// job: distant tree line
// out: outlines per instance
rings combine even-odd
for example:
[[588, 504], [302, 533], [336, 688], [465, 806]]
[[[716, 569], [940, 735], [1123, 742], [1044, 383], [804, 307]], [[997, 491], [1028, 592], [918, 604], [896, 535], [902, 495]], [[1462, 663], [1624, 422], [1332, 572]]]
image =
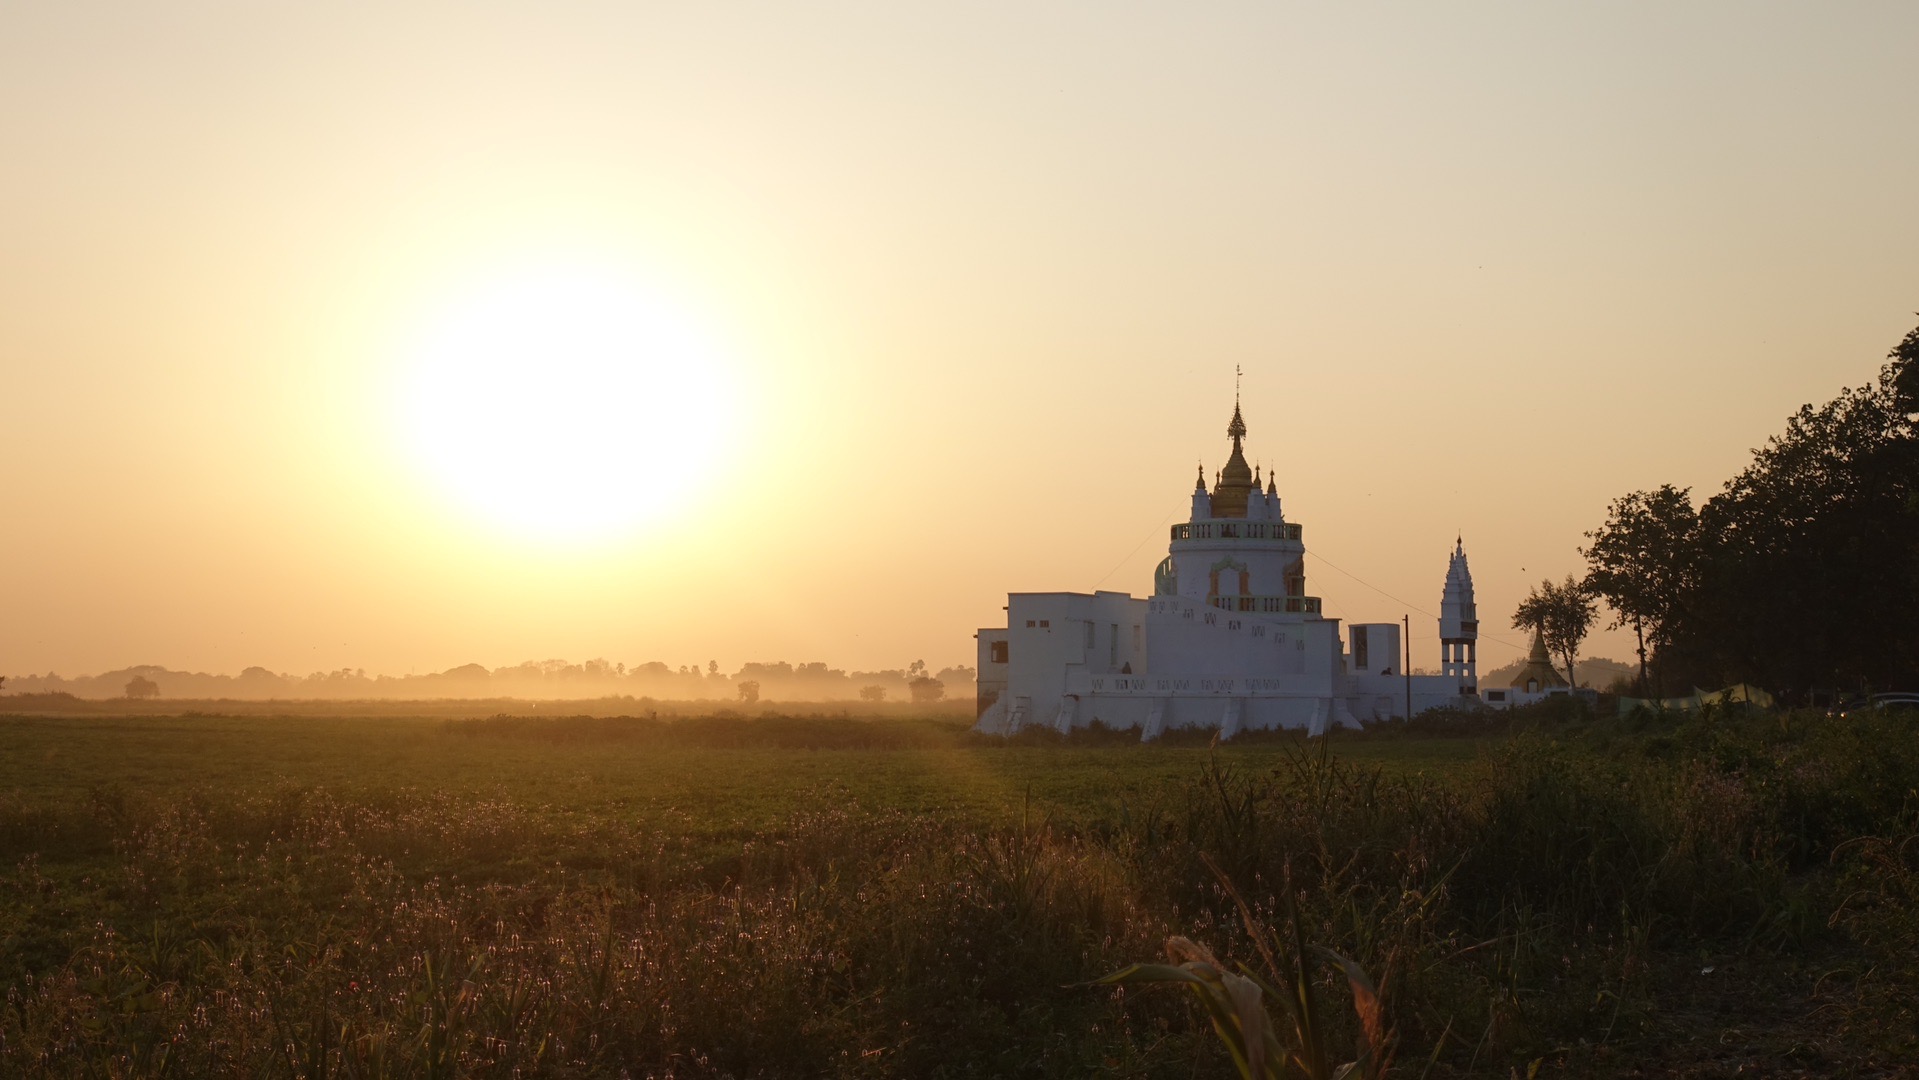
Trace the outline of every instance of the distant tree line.
[[1891, 351], [1875, 383], [1846, 390], [1822, 407], [1803, 406], [1720, 492], [1696, 507], [1688, 489], [1669, 485], [1625, 495], [1612, 502], [1605, 523], [1588, 535], [1583, 591], [1608, 603], [1616, 626], [1632, 629], [1638, 642], [1642, 683], [1661, 693], [1747, 682], [1786, 692], [1912, 686], [1919, 677], [1919, 328]]
[[976, 672], [967, 665], [933, 671], [921, 660], [899, 669], [848, 671], [820, 663], [754, 662], [729, 675], [714, 661], [676, 666], [657, 661], [630, 666], [596, 658], [579, 664], [557, 659], [492, 668], [473, 663], [434, 673], [400, 676], [370, 675], [363, 669], [341, 669], [300, 676], [251, 666], [237, 676], [177, 671], [154, 665], [140, 665], [95, 675], [66, 678], [54, 673], [14, 676], [6, 688], [17, 693], [67, 693], [84, 698], [292, 699], [473, 698], [577, 699], [618, 696], [647, 696], [661, 699], [758, 701], [909, 700], [922, 703], [971, 694]]

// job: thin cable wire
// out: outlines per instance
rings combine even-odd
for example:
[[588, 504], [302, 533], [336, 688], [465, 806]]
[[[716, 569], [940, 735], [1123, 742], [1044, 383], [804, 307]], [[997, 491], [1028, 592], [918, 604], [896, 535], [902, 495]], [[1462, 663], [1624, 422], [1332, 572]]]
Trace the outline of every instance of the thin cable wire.
[[[1308, 554], [1312, 555], [1315, 559], [1352, 580], [1429, 618], [1437, 620], [1438, 616], [1375, 586], [1338, 566], [1316, 551], [1308, 550]], [[1479, 635], [1522, 651], [1530, 648], [1482, 631]]]
[[1335, 564], [1316, 551], [1308, 550], [1309, 554], [1332, 569], [1354, 581], [1427, 617], [1437, 619], [1438, 616], [1369, 583]]
[[1159, 524], [1153, 527], [1139, 542], [1135, 547], [1094, 584], [1093, 589], [1095, 592], [1122, 567], [1136, 555], [1138, 551], [1164, 527], [1176, 511], [1169, 511]]

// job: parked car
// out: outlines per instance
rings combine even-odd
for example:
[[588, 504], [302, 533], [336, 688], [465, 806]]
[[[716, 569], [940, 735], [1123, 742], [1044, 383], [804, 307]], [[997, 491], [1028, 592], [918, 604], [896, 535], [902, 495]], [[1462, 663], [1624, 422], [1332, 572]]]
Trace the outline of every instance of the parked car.
[[1833, 711], [1834, 715], [1842, 716], [1871, 711], [1880, 711], [1897, 709], [1919, 711], [1919, 693], [1907, 692], [1886, 692], [1865, 697], [1849, 699], [1839, 704]]

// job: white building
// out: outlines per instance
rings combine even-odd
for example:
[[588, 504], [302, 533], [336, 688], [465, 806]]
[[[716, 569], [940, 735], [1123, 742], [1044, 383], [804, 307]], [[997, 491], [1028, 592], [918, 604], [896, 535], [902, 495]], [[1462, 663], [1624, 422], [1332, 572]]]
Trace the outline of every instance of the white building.
[[1138, 728], [1146, 741], [1175, 726], [1217, 729], [1225, 738], [1247, 729], [1298, 728], [1317, 735], [1332, 725], [1399, 716], [1442, 705], [1476, 702], [1476, 612], [1463, 543], [1457, 543], [1448, 568], [1441, 606], [1442, 675], [1405, 675], [1400, 623], [1354, 624], [1342, 638], [1340, 620], [1323, 617], [1320, 598], [1306, 594], [1303, 527], [1285, 519], [1275, 481], [1268, 476], [1263, 487], [1241, 451], [1247, 431], [1237, 403], [1229, 426], [1232, 454], [1209, 493], [1202, 470], [1191, 496], [1191, 520], [1171, 527], [1170, 553], [1155, 572], [1154, 594], [1142, 600], [1120, 592], [1009, 594], [1006, 626], [978, 631], [978, 731], [1005, 735], [1037, 723], [1063, 731], [1097, 722], [1113, 728]]

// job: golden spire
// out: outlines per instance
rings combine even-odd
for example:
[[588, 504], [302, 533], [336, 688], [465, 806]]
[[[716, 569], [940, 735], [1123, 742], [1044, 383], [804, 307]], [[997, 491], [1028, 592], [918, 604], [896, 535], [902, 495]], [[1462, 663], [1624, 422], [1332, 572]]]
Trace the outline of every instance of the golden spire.
[[1245, 517], [1249, 493], [1255, 488], [1252, 468], [1248, 465], [1243, 455], [1242, 442], [1247, 433], [1240, 406], [1238, 387], [1239, 370], [1236, 366], [1236, 386], [1234, 414], [1226, 432], [1232, 440], [1232, 450], [1228, 462], [1220, 473], [1212, 498], [1213, 515], [1217, 518]]
[[1234, 453], [1239, 454], [1241, 440], [1247, 435], [1247, 429], [1241, 416], [1240, 399], [1240, 369], [1236, 364], [1235, 403], [1235, 409], [1226, 434], [1234, 441]]

